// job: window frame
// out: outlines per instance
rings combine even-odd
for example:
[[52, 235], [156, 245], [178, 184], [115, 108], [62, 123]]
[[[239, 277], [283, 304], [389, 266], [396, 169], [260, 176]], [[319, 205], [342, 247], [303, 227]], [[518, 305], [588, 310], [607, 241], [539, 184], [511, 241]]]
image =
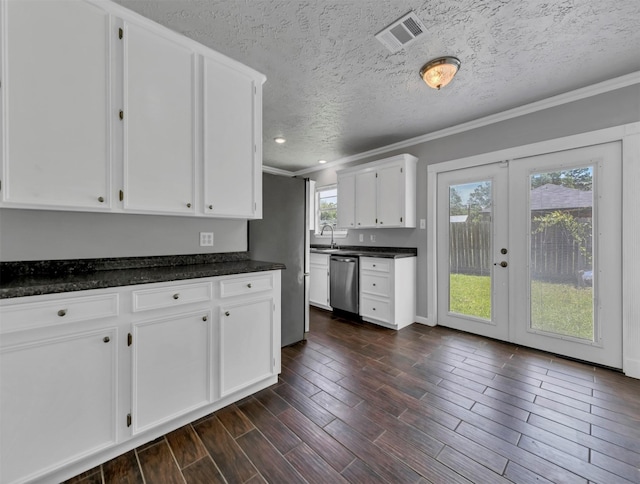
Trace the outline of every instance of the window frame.
[[[331, 190], [336, 190], [336, 196], [337, 194], [337, 184], [329, 184], [331, 185], [316, 186], [314, 195], [315, 205], [315, 238], [324, 238], [331, 239], [331, 231], [327, 231], [321, 236], [322, 226], [320, 220], [320, 193]], [[333, 235], [334, 239], [339, 238], [346, 238], [348, 233], [348, 229], [339, 229], [336, 224], [333, 228]], [[336, 205], [337, 207], [337, 200]]]

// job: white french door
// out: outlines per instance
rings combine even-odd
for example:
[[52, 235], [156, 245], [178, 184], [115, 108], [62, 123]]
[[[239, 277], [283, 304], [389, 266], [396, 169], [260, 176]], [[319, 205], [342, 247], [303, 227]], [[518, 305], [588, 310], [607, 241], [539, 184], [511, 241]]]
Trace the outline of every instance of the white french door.
[[604, 144], [437, 174], [437, 204], [438, 324], [616, 368], [622, 368], [621, 259], [621, 148], [619, 143]]

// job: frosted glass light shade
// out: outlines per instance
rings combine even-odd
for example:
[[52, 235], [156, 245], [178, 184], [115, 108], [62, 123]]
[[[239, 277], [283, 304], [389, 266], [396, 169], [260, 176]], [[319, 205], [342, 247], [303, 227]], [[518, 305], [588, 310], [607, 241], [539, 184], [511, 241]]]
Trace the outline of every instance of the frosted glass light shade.
[[420, 71], [420, 75], [424, 82], [430, 87], [438, 90], [450, 83], [453, 78], [459, 69], [461, 64], [460, 60], [454, 57], [442, 57], [432, 60], [423, 66]]

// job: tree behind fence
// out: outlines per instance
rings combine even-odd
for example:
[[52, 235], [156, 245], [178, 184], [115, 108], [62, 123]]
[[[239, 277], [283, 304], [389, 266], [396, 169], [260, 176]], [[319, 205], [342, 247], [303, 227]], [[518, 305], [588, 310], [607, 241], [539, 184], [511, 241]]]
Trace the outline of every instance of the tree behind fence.
[[[575, 282], [578, 271], [592, 269], [585, 263], [585, 258], [580, 252], [579, 244], [570, 238], [558, 227], [550, 227], [534, 235], [531, 241], [531, 266], [533, 279], [562, 282]], [[490, 238], [491, 222], [487, 221], [456, 223], [450, 224], [450, 272], [477, 275], [489, 275], [493, 261], [491, 250]]]

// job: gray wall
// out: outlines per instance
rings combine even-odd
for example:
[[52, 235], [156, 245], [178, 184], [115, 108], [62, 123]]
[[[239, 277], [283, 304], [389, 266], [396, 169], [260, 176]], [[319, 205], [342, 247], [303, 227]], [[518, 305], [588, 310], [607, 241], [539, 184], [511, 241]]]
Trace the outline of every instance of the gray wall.
[[[0, 209], [0, 261], [66, 259], [191, 254], [247, 250], [247, 221], [146, 215], [93, 213], [7, 209]], [[199, 247], [199, 231], [214, 232], [214, 247]]]
[[[417, 220], [427, 218], [427, 164], [433, 164], [499, 150], [625, 124], [640, 121], [640, 84], [616, 90], [461, 133], [357, 161], [347, 166], [353, 166], [403, 153], [410, 153], [419, 159], [417, 174]], [[351, 230], [346, 239], [337, 239], [338, 244], [349, 245], [418, 247], [417, 280], [417, 316], [427, 317], [426, 295], [427, 291], [427, 273], [426, 258], [427, 236], [426, 230], [416, 229], [371, 229], [367, 230]], [[329, 168], [305, 175], [317, 182], [317, 187], [336, 183], [336, 169]], [[311, 244], [328, 244], [327, 240], [311, 236]], [[358, 233], [365, 233], [364, 242], [358, 242]], [[370, 234], [376, 234], [376, 243], [370, 241]], [[336, 168], [343, 169], [346, 165]]]

